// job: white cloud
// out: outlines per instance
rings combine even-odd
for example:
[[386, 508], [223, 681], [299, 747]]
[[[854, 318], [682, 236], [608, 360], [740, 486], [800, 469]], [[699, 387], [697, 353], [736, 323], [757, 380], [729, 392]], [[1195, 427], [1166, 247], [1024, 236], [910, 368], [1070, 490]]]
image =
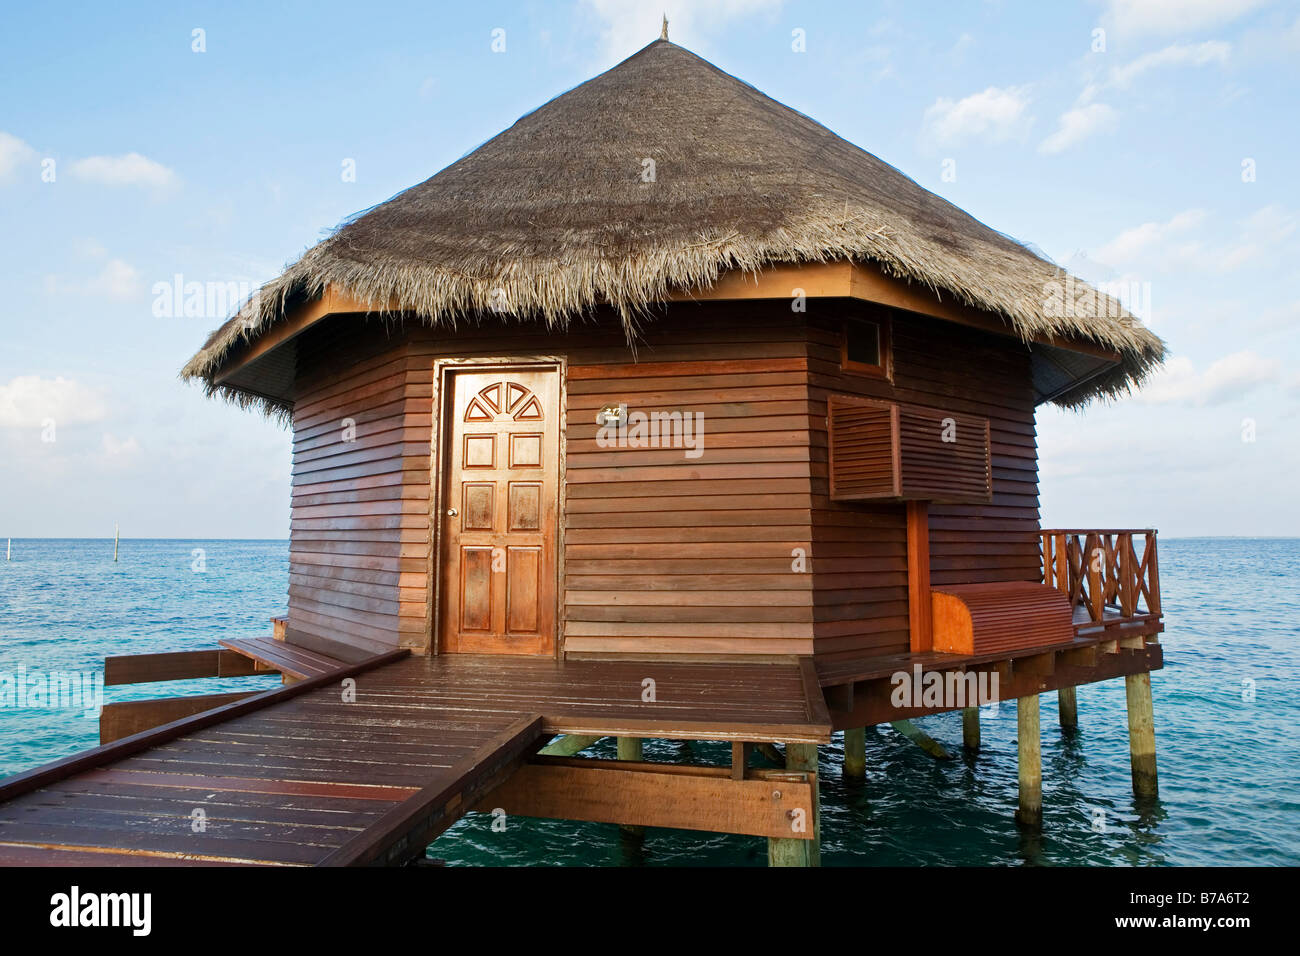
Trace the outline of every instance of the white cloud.
[[1161, 50], [1149, 53], [1111, 71], [1109, 81], [1112, 86], [1119, 88], [1128, 88], [1142, 74], [1156, 68], [1182, 66], [1201, 66], [1212, 63], [1226, 64], [1229, 59], [1231, 48], [1228, 43], [1220, 41], [1207, 41], [1199, 44], [1173, 44]]
[[1262, 208], [1245, 219], [1242, 224], [1244, 233], [1253, 241], [1263, 244], [1274, 244], [1282, 241], [1295, 233], [1297, 226], [1296, 216], [1275, 205], [1269, 205]]
[[103, 400], [97, 392], [75, 381], [59, 377], [48, 379], [35, 375], [17, 377], [6, 385], [0, 385], [0, 427], [22, 428], [27, 427], [40, 428], [47, 419], [53, 419], [57, 427], [95, 422], [105, 418], [106, 408]]
[[1030, 100], [1027, 87], [990, 87], [985, 90], [956, 101], [941, 97], [925, 111], [923, 123], [927, 136], [938, 145], [951, 145], [973, 139], [983, 139], [995, 142], [1002, 141], [1025, 133], [1033, 119], [1026, 115]]
[[88, 182], [109, 186], [144, 186], [156, 189], [165, 189], [176, 185], [180, 179], [170, 168], [137, 153], [133, 152], [119, 156], [94, 156], [74, 161], [70, 168], [73, 176]]
[[1114, 127], [1117, 115], [1111, 107], [1102, 103], [1094, 103], [1069, 110], [1060, 117], [1057, 130], [1040, 144], [1039, 151], [1050, 154], [1059, 153], [1097, 133]]
[[964, 32], [959, 37], [950, 50], [949, 55], [952, 62], [959, 65], [965, 61], [966, 55], [975, 45], [975, 38], [969, 33]]
[[1124, 36], [1183, 34], [1194, 31], [1221, 26], [1265, 5], [1270, 0], [1109, 0], [1102, 21], [1107, 27]]
[[625, 58], [659, 37], [663, 15], [668, 17], [670, 40], [688, 48], [706, 43], [709, 36], [731, 24], [761, 14], [776, 13], [781, 7], [784, 0], [583, 0], [582, 6], [601, 26], [603, 61], [608, 65]]
[[8, 133], [0, 131], [0, 182], [10, 179], [22, 166], [35, 160], [36, 156], [35, 150], [22, 140]]
[[1281, 368], [1280, 360], [1265, 358], [1250, 350], [1244, 350], [1220, 358], [1200, 373], [1189, 359], [1178, 357], [1168, 360], [1163, 368], [1138, 393], [1137, 400], [1147, 404], [1188, 404], [1198, 406], [1218, 405], [1244, 396], [1260, 386], [1276, 381]]
[[1300, 222], [1296, 214], [1276, 205], [1269, 205], [1238, 221], [1234, 230], [1217, 225], [1212, 229], [1199, 229], [1208, 222], [1206, 214], [1200, 209], [1187, 210], [1164, 222], [1149, 222], [1122, 232], [1096, 252], [1095, 260], [1132, 278], [1140, 275], [1147, 280], [1156, 273], [1189, 274], [1229, 273], [1247, 267], [1257, 270], [1280, 264], [1288, 268], [1298, 250], [1295, 240]]
[[[87, 295], [119, 301], [129, 301], [140, 296], [144, 290], [144, 284], [140, 273], [136, 268], [120, 258], [113, 258], [106, 261], [98, 273], [87, 278], [71, 278], [65, 275], [50, 274], [45, 277], [45, 287], [51, 295]], [[102, 258], [105, 252], [93, 245], [83, 245], [82, 249], [91, 257]]]
[[122, 301], [134, 298], [141, 292], [143, 286], [140, 274], [134, 267], [120, 259], [113, 259], [108, 262], [98, 275], [88, 282], [88, 291], [94, 294], [99, 294], [111, 299]]
[[1290, 60], [1300, 52], [1300, 16], [1288, 27], [1280, 30], [1273, 26], [1253, 29], [1243, 33], [1237, 45], [1239, 62], [1264, 62], [1280, 60]]
[[1099, 249], [1095, 258], [1105, 264], [1120, 267], [1137, 256], [1179, 237], [1202, 223], [1205, 217], [1204, 210], [1190, 209], [1176, 215], [1166, 222], [1149, 222], [1125, 231]]
[[1217, 253], [1217, 261], [1210, 264], [1221, 271], [1228, 271], [1247, 264], [1264, 261], [1279, 253], [1280, 245], [1296, 231], [1296, 217], [1277, 206], [1266, 206], [1240, 222], [1240, 233], [1235, 242], [1225, 247]]

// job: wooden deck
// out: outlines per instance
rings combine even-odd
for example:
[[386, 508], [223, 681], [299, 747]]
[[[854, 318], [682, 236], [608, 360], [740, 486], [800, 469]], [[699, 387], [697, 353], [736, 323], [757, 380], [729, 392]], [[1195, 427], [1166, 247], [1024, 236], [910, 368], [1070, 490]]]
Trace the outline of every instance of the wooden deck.
[[[555, 733], [574, 733], [744, 741], [829, 742], [830, 723], [811, 664], [698, 664], [622, 661], [568, 661], [472, 656], [402, 657], [401, 652], [331, 671], [35, 769], [0, 784], [0, 865], [303, 865], [399, 862], [420, 855], [425, 844], [508, 778]], [[355, 702], [344, 702], [342, 680], [355, 679]]]
[[947, 702], [936, 706], [895, 706], [891, 694], [899, 675], [963, 674], [987, 671], [998, 675], [997, 700], [1007, 700], [1159, 669], [1163, 666], [1163, 650], [1156, 637], [1164, 627], [1158, 619], [1116, 621], [1113, 627], [1077, 624], [1073, 640], [1041, 647], [967, 655], [932, 651], [885, 655], [818, 662], [817, 672], [836, 731], [962, 709], [966, 703]]

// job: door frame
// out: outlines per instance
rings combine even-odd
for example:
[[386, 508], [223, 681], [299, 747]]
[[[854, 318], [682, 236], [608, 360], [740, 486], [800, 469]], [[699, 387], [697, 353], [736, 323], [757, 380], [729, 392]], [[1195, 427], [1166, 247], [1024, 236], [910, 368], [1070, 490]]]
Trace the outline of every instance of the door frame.
[[554, 658], [562, 657], [564, 641], [564, 598], [563, 585], [565, 577], [564, 510], [567, 498], [566, 428], [567, 424], [567, 355], [528, 355], [440, 358], [433, 362], [431, 407], [433, 424], [430, 469], [430, 547], [427, 578], [426, 629], [430, 642], [429, 653], [435, 655], [441, 653], [442, 570], [443, 516], [446, 485], [444, 452], [449, 431], [454, 425], [447, 413], [448, 400], [455, 395], [449, 386], [450, 377], [461, 370], [474, 372], [525, 368], [556, 371], [559, 377], [557, 482], [555, 559], [555, 627]]

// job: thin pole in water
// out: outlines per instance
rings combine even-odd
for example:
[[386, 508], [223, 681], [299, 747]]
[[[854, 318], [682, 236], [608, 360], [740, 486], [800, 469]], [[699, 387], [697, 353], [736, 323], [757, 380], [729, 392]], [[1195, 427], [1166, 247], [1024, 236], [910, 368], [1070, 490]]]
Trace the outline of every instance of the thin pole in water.
[[12, 543], [12, 538], [7, 538], [6, 562], [11, 560]]
[[115, 523], [114, 553], [114, 559], [115, 564], [118, 560], [119, 538], [118, 524]]

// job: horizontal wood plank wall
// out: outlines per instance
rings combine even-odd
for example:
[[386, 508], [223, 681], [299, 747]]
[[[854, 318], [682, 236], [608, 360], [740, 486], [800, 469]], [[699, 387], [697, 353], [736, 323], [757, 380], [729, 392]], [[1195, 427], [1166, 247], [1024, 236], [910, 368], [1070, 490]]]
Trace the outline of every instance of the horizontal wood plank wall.
[[345, 316], [324, 321], [301, 338], [295, 402], [288, 632], [322, 637], [375, 651], [399, 647], [426, 648], [425, 602], [429, 530], [428, 454], [432, 427], [428, 393], [408, 383], [410, 358], [402, 337], [381, 323]]
[[[812, 653], [811, 480], [808, 434], [810, 417], [802, 323], [785, 302], [674, 304], [665, 317], [646, 323], [636, 366], [620, 338], [569, 350], [565, 646], [569, 654], [784, 655]], [[682, 448], [601, 448], [594, 416], [605, 403], [625, 402], [630, 411], [701, 413], [704, 425], [701, 456], [689, 459]]]
[[[568, 361], [562, 633], [564, 651], [577, 656], [658, 654], [709, 657], [819, 653], [830, 657], [907, 649], [906, 535], [903, 506], [831, 503], [827, 486], [826, 395], [834, 391], [940, 407], [991, 419], [994, 501], [982, 506], [934, 506], [930, 512], [934, 584], [1037, 579], [1037, 471], [1028, 352], [985, 333], [911, 315], [894, 323], [894, 384], [840, 373], [838, 324], [845, 304], [811, 301], [808, 325], [782, 302], [683, 303], [644, 323], [635, 363], [617, 323], [606, 315], [575, 325], [571, 332], [520, 334], [519, 325], [489, 322], [436, 331], [418, 325], [390, 334], [383, 324], [346, 316], [325, 321], [301, 341], [295, 424], [289, 628], [371, 649], [402, 646], [428, 650], [433, 363], [436, 358], [565, 355]], [[604, 404], [621, 402], [634, 411], [698, 411], [705, 415], [703, 454], [689, 459], [681, 448], [601, 448], [594, 414]], [[356, 421], [355, 441], [344, 442], [343, 418]], [[801, 551], [812, 574], [794, 570]]]
[[903, 653], [909, 648], [905, 510], [903, 505], [832, 502], [829, 498], [826, 421], [826, 395], [840, 393], [918, 404], [990, 419], [993, 501], [985, 505], [932, 505], [929, 514], [932, 585], [1041, 579], [1037, 535], [1039, 524], [1034, 408], [1028, 349], [1005, 338], [908, 313], [897, 313], [892, 323], [893, 382], [845, 373], [840, 368], [840, 322], [854, 305], [841, 300], [809, 300], [809, 381], [814, 413], [811, 440], [814, 497], [813, 530], [816, 581], [814, 630], [817, 656], [831, 659], [870, 653]]
[[[572, 656], [663, 655], [709, 658], [738, 654], [776, 656], [812, 653], [811, 574], [794, 570], [795, 551], [810, 552], [811, 493], [808, 436], [810, 413], [806, 383], [806, 344], [801, 324], [791, 321], [788, 306], [763, 303], [677, 304], [644, 324], [635, 359], [615, 318], [605, 314], [565, 332], [521, 335], [517, 326], [486, 325], [453, 333], [414, 328], [409, 337], [409, 390], [428, 394], [435, 358], [561, 355], [567, 357], [562, 607], [563, 651]], [[704, 415], [703, 451], [699, 458], [686, 458], [683, 448], [600, 447], [595, 416], [604, 404], [621, 402], [640, 412], [698, 412]], [[406, 471], [407, 480], [429, 484], [426, 458], [424, 472]]]

